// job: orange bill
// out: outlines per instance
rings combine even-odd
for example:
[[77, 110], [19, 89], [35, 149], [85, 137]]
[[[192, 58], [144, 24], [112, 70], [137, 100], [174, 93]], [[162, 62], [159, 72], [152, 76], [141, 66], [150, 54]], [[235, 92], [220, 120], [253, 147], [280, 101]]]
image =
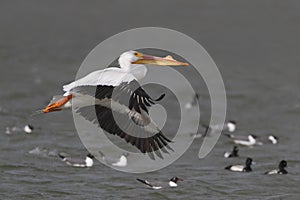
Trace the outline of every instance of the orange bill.
[[149, 64], [165, 66], [187, 66], [190, 64], [183, 62], [178, 61], [174, 59], [173, 58], [173, 57], [169, 55], [163, 58], [154, 56], [147, 55], [143, 55], [143, 53], [140, 58], [136, 61], [132, 62], [132, 64]]

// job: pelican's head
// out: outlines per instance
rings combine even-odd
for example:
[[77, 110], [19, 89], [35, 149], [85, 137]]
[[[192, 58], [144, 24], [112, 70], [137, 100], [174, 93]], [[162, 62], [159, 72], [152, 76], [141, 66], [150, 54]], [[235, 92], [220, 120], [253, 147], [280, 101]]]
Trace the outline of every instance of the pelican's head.
[[174, 60], [171, 56], [167, 56], [163, 58], [154, 56], [147, 55], [140, 53], [136, 51], [127, 51], [120, 55], [119, 60], [119, 65], [122, 67], [130, 67], [131, 65], [138, 64], [149, 64], [165, 66], [188, 66], [188, 63], [181, 62]]

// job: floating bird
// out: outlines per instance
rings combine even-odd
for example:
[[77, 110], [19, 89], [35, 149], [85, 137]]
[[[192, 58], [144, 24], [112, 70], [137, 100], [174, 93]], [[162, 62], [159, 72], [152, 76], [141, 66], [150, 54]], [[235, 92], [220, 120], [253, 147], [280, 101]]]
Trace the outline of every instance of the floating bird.
[[35, 148], [27, 152], [30, 154], [40, 156], [46, 157], [47, 156], [54, 156], [52, 157], [56, 156], [55, 157], [59, 154], [57, 154], [57, 150], [56, 149], [50, 150], [45, 148], [35, 147]]
[[225, 158], [238, 157], [239, 156], [238, 153], [239, 150], [237, 146], [234, 146], [232, 152], [225, 152], [224, 155]]
[[190, 133], [190, 136], [194, 138], [195, 139], [205, 137], [208, 135], [210, 128], [209, 126], [203, 125], [201, 126], [205, 128], [205, 130], [203, 134], [199, 132], [195, 133]]
[[[136, 180], [142, 183], [155, 190], [162, 189], [163, 187], [167, 187], [166, 186], [158, 185], [154, 185], [150, 183], [146, 180], [144, 180], [137, 178]], [[173, 188], [178, 186], [177, 182], [179, 181], [183, 181], [183, 179], [177, 177], [173, 177], [169, 180], [168, 185], [169, 187]]]
[[236, 122], [232, 120], [229, 120], [229, 121], [224, 124], [225, 125], [220, 124], [218, 125], [214, 125], [210, 126], [210, 129], [213, 130], [219, 130], [233, 132], [236, 130]]
[[17, 133], [32, 133], [34, 129], [34, 127], [32, 125], [28, 124], [23, 127], [17, 126], [10, 127], [6, 127], [6, 131], [5, 132], [6, 134]]
[[287, 166], [287, 161], [283, 160], [281, 160], [278, 166], [278, 169], [276, 169], [269, 171], [265, 172], [265, 174], [270, 174], [268, 175], [275, 174], [286, 174], [288, 173], [286, 169], [285, 169]]
[[268, 138], [269, 141], [273, 144], [277, 144], [278, 142], [278, 137], [277, 137], [273, 135], [269, 135]]
[[233, 142], [236, 144], [247, 146], [252, 146], [256, 144], [256, 136], [250, 134], [249, 136], [248, 134], [248, 140], [237, 139], [233, 139]]
[[232, 142], [236, 144], [246, 146], [251, 146], [249, 147], [253, 146], [257, 144], [257, 139], [256, 141], [257, 136], [252, 134], [249, 135], [245, 137], [246, 136], [236, 136], [232, 134], [223, 134], [226, 136], [231, 139]]
[[251, 164], [252, 166], [252, 158], [247, 158], [245, 164], [245, 166], [241, 165], [230, 165], [224, 168], [227, 170], [233, 171], [236, 172], [248, 172], [252, 171]]
[[48, 150], [47, 149], [43, 149], [39, 147], [37, 147], [27, 152], [29, 153], [29, 154], [41, 156], [46, 157], [48, 154]]
[[119, 159], [115, 160], [113, 160], [109, 158], [107, 158], [100, 150], [99, 152], [101, 156], [101, 159], [109, 165], [120, 167], [126, 167], [128, 163], [127, 160], [128, 155], [129, 157], [129, 153], [126, 152], [121, 155]]
[[278, 142], [278, 138], [276, 136], [272, 135], [268, 135], [267, 138], [259, 138], [257, 139], [257, 143], [258, 145], [269, 144], [277, 144]]
[[9, 127], [6, 127], [5, 135], [6, 134], [11, 134], [11, 131]]
[[[119, 58], [119, 62], [120, 68], [116, 67], [112, 67], [101, 70], [94, 71], [86, 76], [67, 85], [63, 86], [64, 96], [55, 97], [41, 112], [45, 113], [62, 110], [64, 107], [76, 106], [76, 112], [80, 114], [89, 121], [96, 124], [110, 134], [117, 135], [122, 138], [127, 142], [138, 148], [143, 153], [147, 153], [151, 159], [155, 159], [153, 152], [162, 159], [161, 151], [168, 154], [168, 150], [174, 151], [168, 144], [171, 142], [161, 131], [150, 117], [147, 108], [159, 101], [165, 96], [164, 94], [155, 99], [149, 96], [140, 85], [138, 81], [146, 76], [147, 68], [143, 64], [178, 66], [188, 66], [188, 63], [181, 62], [174, 60], [170, 55], [163, 58], [153, 56], [145, 55], [136, 51], [129, 51], [122, 54]], [[119, 119], [123, 123], [117, 123], [114, 119]]]
[[61, 159], [68, 165], [75, 167], [92, 167], [94, 163], [93, 158], [94, 160], [94, 156], [93, 155], [89, 153], [86, 157], [85, 159], [76, 158], [72, 158], [66, 157], [60, 154], [58, 154]]
[[23, 129], [25, 133], [32, 133], [32, 132], [34, 129], [35, 128], [31, 125], [29, 124], [25, 126], [24, 127]]
[[202, 128], [203, 126], [206, 130], [204, 135], [203, 136], [203, 137], [208, 136], [208, 135], [217, 131], [227, 131], [232, 133], [233, 132], [236, 130], [236, 122], [232, 120], [229, 121], [224, 124], [219, 124], [213, 125], [207, 126], [209, 125], [202, 124]]
[[126, 167], [127, 165], [127, 158], [129, 154], [128, 153], [124, 153], [119, 159], [117, 162], [113, 163], [112, 162], [112, 166], [122, 167]]
[[228, 131], [230, 132], [234, 132], [236, 129], [236, 121], [231, 120], [227, 122], [226, 125]]
[[236, 122], [232, 120], [229, 121], [222, 125], [218, 124], [219, 125], [212, 125], [210, 126], [203, 124], [200, 125], [205, 128], [205, 130], [203, 134], [199, 133], [191, 133], [190, 136], [196, 139], [197, 138], [205, 137], [210, 135], [211, 134], [215, 133], [217, 131], [225, 131], [234, 132], [236, 129]]

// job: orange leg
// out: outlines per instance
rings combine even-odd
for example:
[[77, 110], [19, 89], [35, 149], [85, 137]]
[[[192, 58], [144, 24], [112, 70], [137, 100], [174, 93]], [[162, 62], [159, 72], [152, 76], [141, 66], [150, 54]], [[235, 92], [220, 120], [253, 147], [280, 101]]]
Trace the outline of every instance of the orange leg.
[[59, 100], [55, 102], [50, 104], [43, 109], [42, 112], [45, 113], [56, 111], [62, 110], [61, 109], [61, 107], [69, 101], [73, 96], [71, 93], [70, 95], [66, 96]]

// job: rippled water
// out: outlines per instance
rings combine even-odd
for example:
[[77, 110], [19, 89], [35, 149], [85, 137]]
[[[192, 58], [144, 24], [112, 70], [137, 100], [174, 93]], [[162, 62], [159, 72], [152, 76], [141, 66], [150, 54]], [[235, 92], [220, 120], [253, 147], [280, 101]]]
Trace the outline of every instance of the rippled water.
[[[246, 199], [299, 199], [300, 164], [299, 147], [299, 127], [300, 105], [299, 86], [300, 42], [299, 11], [300, 5], [299, 1], [244, 1], [195, 1], [188, 3], [180, 1], [166, 1], [158, 3], [147, 3], [140, 1], [133, 1], [134, 7], [126, 1], [113, 1], [109, 3], [71, 1], [42, 3], [33, 1], [19, 2], [0, 2], [0, 118], [0, 177], [0, 199], [30, 199], [34, 198], [81, 199]], [[199, 160], [197, 156], [202, 139], [197, 139], [181, 158], [168, 167], [155, 172], [143, 174], [130, 174], [118, 172], [97, 162], [92, 169], [78, 169], [67, 166], [54, 155], [58, 152], [65, 152], [77, 156], [84, 156], [86, 151], [76, 132], [70, 111], [30, 117], [32, 113], [46, 104], [51, 96], [61, 92], [61, 86], [73, 79], [80, 64], [90, 50], [99, 43], [111, 35], [127, 29], [141, 26], [161, 26], [175, 29], [191, 36], [204, 46], [216, 62], [222, 74], [227, 91], [228, 103], [227, 119], [232, 119], [238, 122], [237, 134], [245, 135], [252, 133], [265, 136], [271, 133], [279, 137], [279, 144], [260, 146], [253, 148], [240, 148], [240, 159], [223, 159], [223, 152], [231, 150], [232, 144], [222, 136], [215, 148], [205, 159]], [[146, 188], [135, 180], [137, 177], [152, 180], [167, 180], [175, 175], [184, 179], [179, 188], [154, 191]], [[229, 164], [242, 163], [249, 155], [256, 162], [251, 173], [231, 173], [223, 168]], [[209, 96], [203, 83], [199, 83], [200, 94], [201, 122], [208, 122], [210, 118]], [[281, 176], [264, 176], [263, 172], [277, 166], [278, 162], [283, 159], [287, 160], [289, 174]], [[32, 134], [24, 134], [21, 129], [29, 122], [36, 128]], [[187, 101], [193, 97], [183, 92]], [[7, 134], [7, 127], [11, 133]]]

